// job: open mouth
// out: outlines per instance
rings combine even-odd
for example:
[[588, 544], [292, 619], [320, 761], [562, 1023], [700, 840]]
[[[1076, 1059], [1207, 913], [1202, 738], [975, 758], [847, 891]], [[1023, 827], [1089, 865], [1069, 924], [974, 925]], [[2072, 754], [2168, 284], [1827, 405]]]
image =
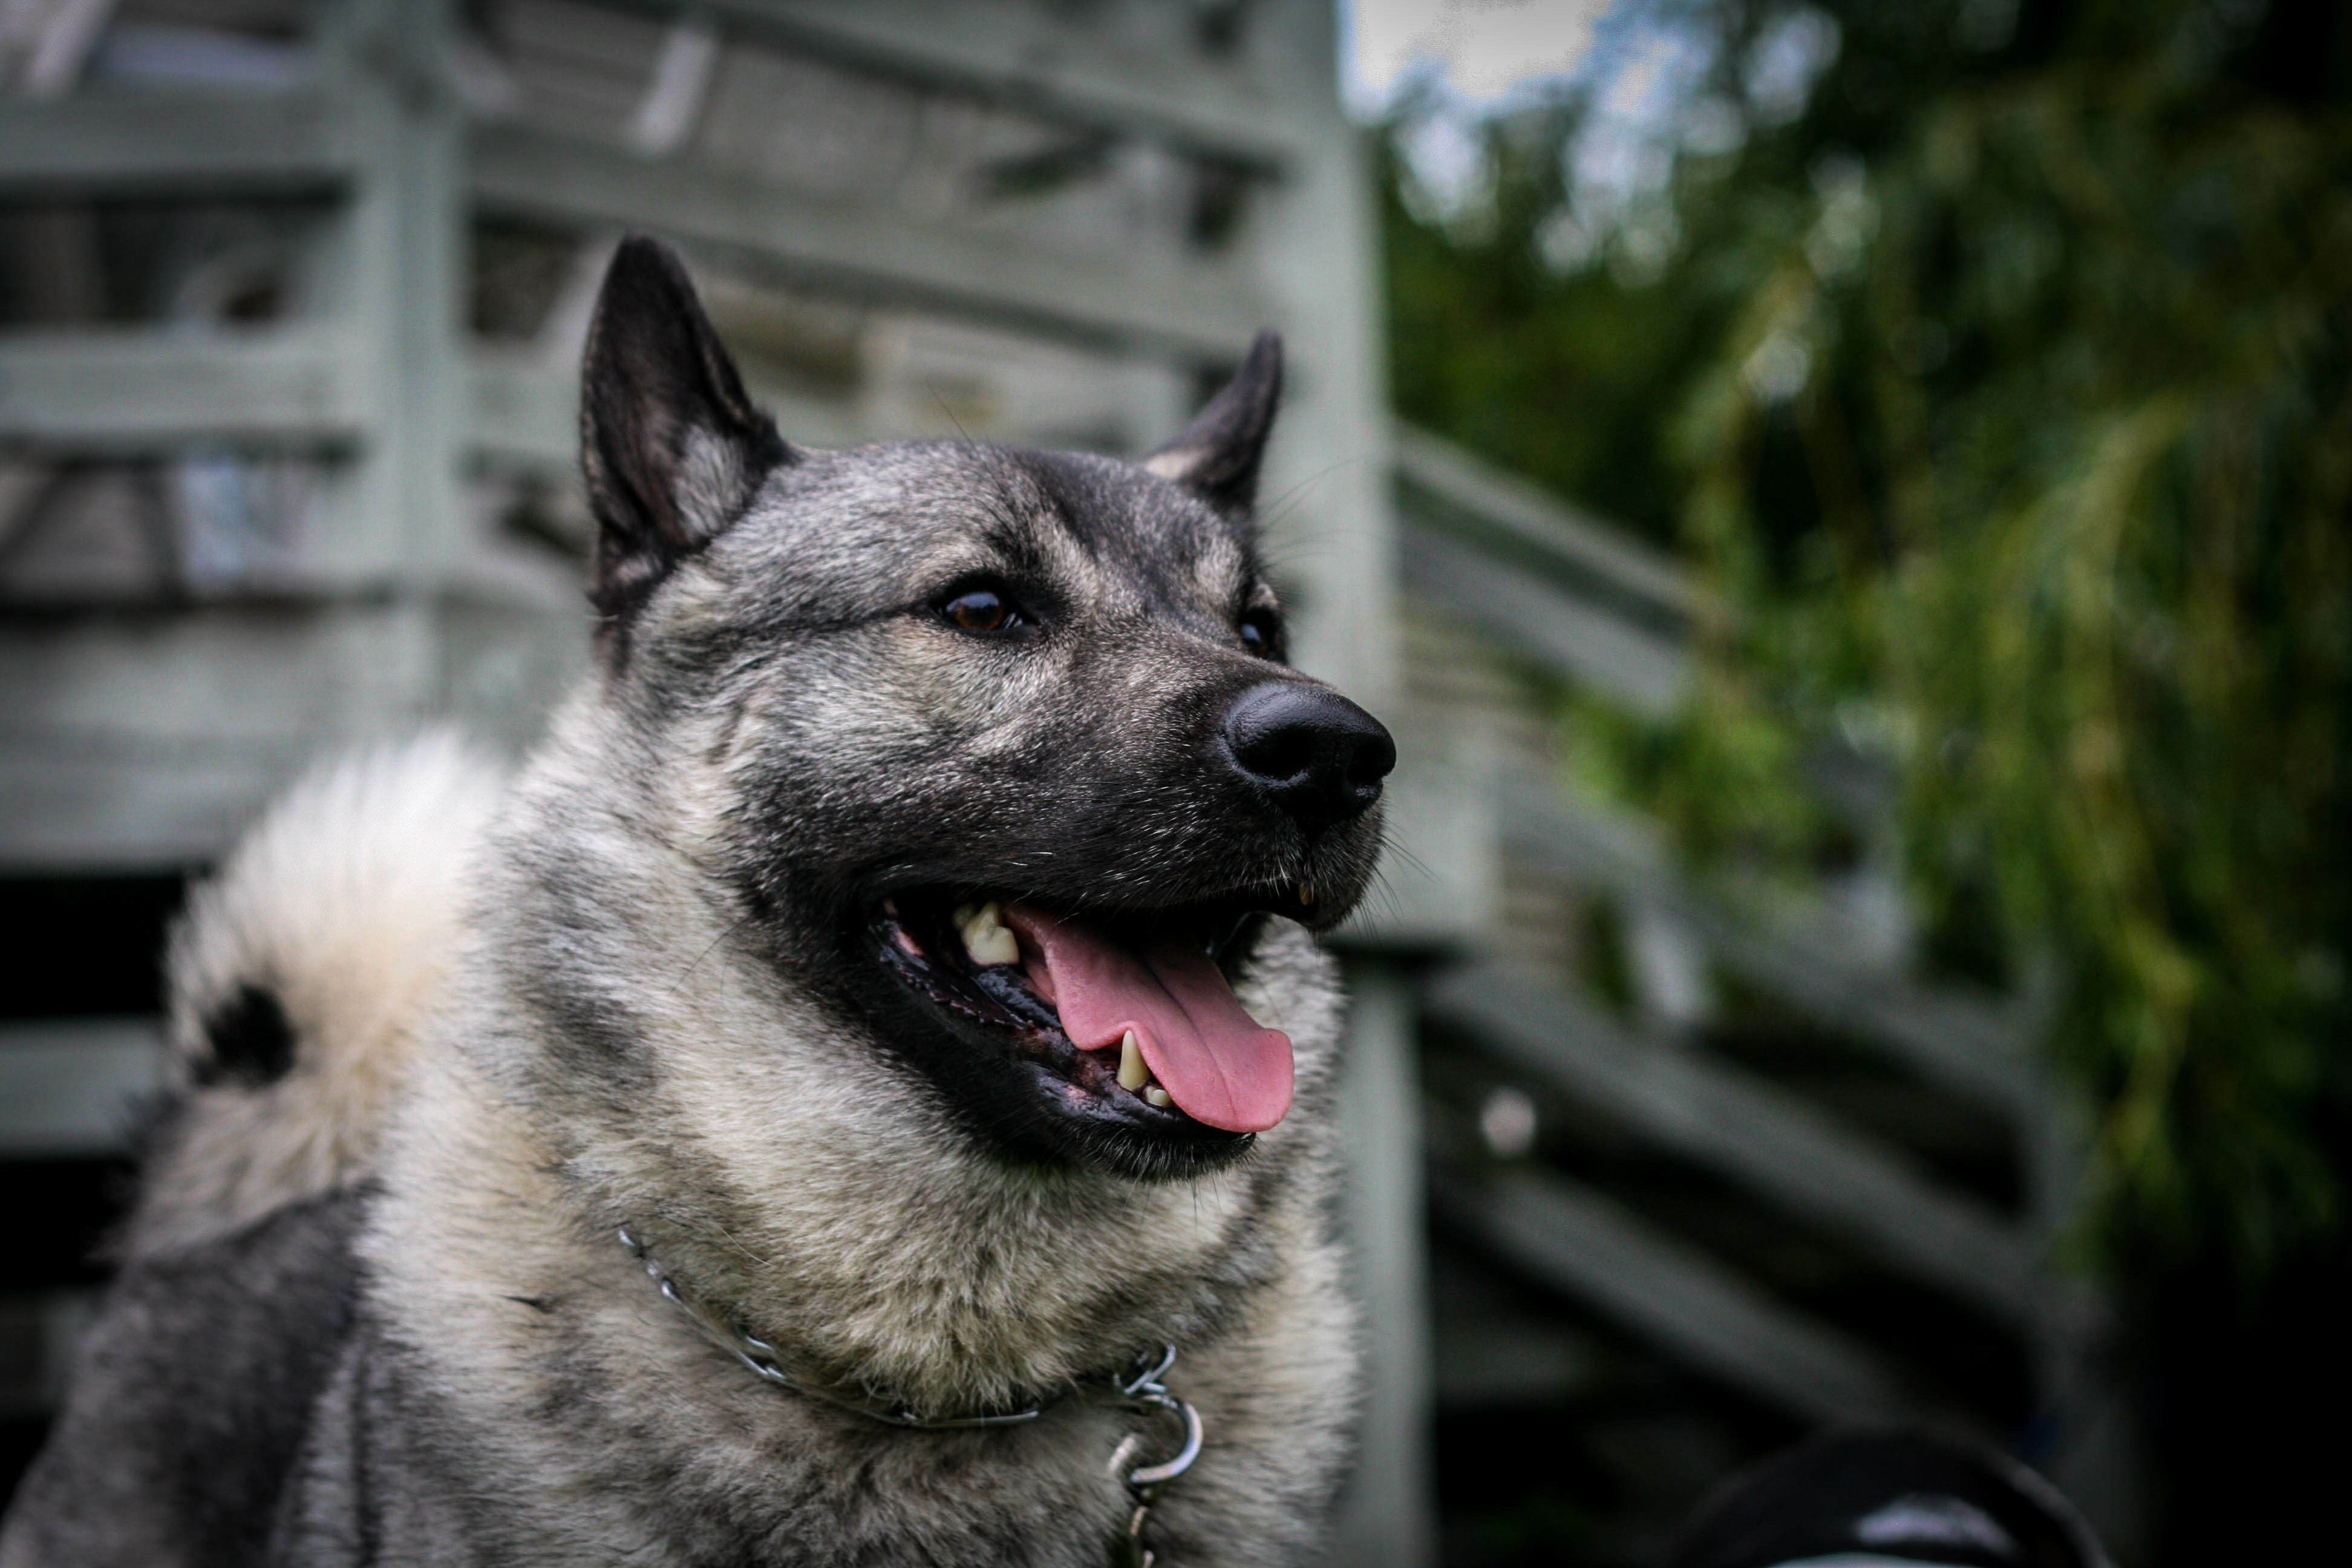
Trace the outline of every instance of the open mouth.
[[1238, 1141], [1276, 1125], [1290, 1107], [1294, 1065], [1287, 1036], [1258, 1025], [1234, 994], [1228, 968], [1252, 952], [1268, 914], [1311, 914], [1308, 889], [1244, 896], [1142, 914], [1078, 916], [1012, 893], [982, 889], [917, 889], [897, 891], [872, 907], [869, 927], [887, 969], [976, 1048], [996, 1044], [1062, 1110], [1087, 1121], [1196, 1142]]

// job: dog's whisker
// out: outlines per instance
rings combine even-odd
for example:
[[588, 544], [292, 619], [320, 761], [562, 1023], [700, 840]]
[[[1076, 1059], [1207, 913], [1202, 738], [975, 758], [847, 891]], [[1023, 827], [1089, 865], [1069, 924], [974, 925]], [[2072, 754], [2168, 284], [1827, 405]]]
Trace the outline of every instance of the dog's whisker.
[[731, 939], [757, 918], [755, 913], [746, 913], [730, 923], [698, 953], [673, 986], [673, 994], [682, 994], [703, 963], [723, 944]]

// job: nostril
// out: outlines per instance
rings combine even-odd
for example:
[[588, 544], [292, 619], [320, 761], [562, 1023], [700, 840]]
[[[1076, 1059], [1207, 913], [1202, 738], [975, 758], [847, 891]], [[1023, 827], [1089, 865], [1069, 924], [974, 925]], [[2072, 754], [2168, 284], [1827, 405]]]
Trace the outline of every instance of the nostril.
[[1255, 730], [1237, 740], [1234, 747], [1234, 756], [1249, 773], [1268, 780], [1291, 780], [1310, 770], [1315, 761], [1316, 738], [1310, 730], [1296, 725], [1281, 725]]
[[1393, 741], [1382, 726], [1373, 733], [1364, 736], [1348, 762], [1346, 774], [1349, 784], [1357, 789], [1376, 789], [1395, 766], [1396, 755]]

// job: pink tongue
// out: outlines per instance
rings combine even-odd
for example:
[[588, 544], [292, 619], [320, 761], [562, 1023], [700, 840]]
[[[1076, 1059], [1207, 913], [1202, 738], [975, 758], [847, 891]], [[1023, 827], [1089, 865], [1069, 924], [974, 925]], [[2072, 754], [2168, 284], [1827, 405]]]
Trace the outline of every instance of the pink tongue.
[[1289, 1108], [1294, 1086], [1291, 1042], [1282, 1032], [1260, 1027], [1243, 1007], [1212, 958], [1197, 946], [1158, 941], [1132, 950], [1082, 924], [1015, 906], [1003, 910], [1003, 920], [1044, 957], [1046, 999], [1056, 1006], [1065, 1032], [1080, 1049], [1117, 1048], [1127, 1030], [1135, 1031], [1145, 1063], [1179, 1108], [1207, 1125], [1235, 1132], [1256, 1132], [1276, 1126]]

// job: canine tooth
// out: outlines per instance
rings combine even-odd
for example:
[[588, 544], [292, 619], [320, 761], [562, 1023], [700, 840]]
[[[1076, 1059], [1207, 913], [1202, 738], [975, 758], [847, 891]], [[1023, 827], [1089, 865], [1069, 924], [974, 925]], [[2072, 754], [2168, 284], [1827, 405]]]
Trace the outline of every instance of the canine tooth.
[[1013, 964], [1019, 962], [1019, 945], [1013, 932], [1000, 921], [1000, 905], [992, 900], [982, 904], [960, 924], [966, 952], [973, 963], [983, 966]]
[[951, 913], [951, 922], [960, 929], [970, 923], [978, 908], [969, 902], [955, 907]]
[[1172, 1102], [1171, 1098], [1165, 1089], [1154, 1083], [1144, 1089], [1143, 1096], [1147, 1102], [1157, 1108], [1168, 1108]]
[[1136, 1033], [1129, 1029], [1122, 1036], [1120, 1061], [1118, 1073], [1118, 1080], [1120, 1086], [1131, 1091], [1141, 1089], [1150, 1080], [1150, 1071], [1141, 1055]]
[[1298, 884], [1297, 891], [1298, 900], [1302, 906], [1311, 906], [1315, 901], [1315, 893], [1311, 883], [1303, 881]]

